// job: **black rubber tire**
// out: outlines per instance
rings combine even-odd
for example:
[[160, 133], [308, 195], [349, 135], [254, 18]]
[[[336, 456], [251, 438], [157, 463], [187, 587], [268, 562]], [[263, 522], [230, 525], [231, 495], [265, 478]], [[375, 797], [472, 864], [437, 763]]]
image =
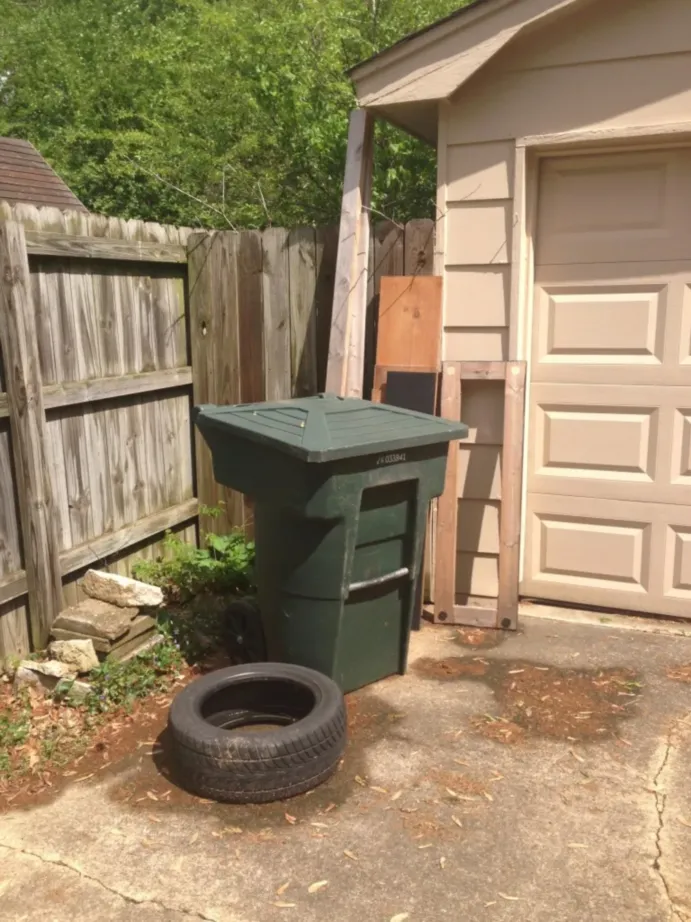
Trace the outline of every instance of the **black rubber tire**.
[[[331, 679], [313, 670], [289, 664], [259, 663], [222, 669], [198, 679], [175, 697], [169, 715], [169, 729], [178, 778], [187, 789], [203, 797], [231, 803], [262, 803], [286, 799], [310, 790], [324, 781], [336, 770], [345, 748], [347, 735], [345, 702], [341, 690]], [[243, 731], [241, 727], [259, 723], [284, 723], [274, 729], [259, 733]]]

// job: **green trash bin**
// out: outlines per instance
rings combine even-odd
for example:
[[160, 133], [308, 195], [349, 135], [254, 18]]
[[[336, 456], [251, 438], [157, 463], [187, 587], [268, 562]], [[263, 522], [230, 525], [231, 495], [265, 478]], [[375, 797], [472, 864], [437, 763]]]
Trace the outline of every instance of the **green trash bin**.
[[194, 409], [195, 422], [211, 450], [216, 481], [255, 499], [256, 575], [260, 609], [270, 659], [311, 667], [335, 679], [346, 692], [394, 673], [405, 673], [417, 579], [421, 578], [424, 538], [430, 501], [443, 492], [448, 442], [467, 436], [467, 426], [416, 412], [360, 400], [323, 395], [287, 401], [223, 407], [203, 406]]

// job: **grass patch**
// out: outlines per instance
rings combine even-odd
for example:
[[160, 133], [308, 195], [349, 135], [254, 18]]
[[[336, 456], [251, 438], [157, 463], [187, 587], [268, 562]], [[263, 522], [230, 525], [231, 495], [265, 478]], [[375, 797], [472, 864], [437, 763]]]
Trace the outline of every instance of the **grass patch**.
[[31, 709], [28, 694], [22, 693], [16, 696], [12, 706], [5, 707], [0, 712], [0, 774], [9, 774], [13, 768], [13, 751], [25, 743], [31, 730]]
[[117, 708], [130, 710], [135, 701], [151, 694], [163, 691], [168, 687], [173, 676], [177, 674], [184, 665], [183, 658], [178, 647], [167, 637], [157, 645], [125, 662], [105, 661], [90, 673], [91, 690], [84, 701], [84, 706], [90, 713], [104, 713]]

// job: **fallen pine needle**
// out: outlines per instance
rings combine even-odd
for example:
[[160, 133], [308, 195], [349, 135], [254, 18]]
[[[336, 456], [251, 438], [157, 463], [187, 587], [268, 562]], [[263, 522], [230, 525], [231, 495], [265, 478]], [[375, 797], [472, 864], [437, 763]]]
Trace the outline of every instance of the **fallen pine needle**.
[[475, 798], [470, 796], [462, 795], [456, 792], [449, 788], [446, 788], [446, 792], [452, 797], [459, 800], [469, 801], [471, 802], [475, 801]]
[[452, 822], [456, 824], [459, 828], [463, 828], [463, 826], [462, 822], [458, 817], [454, 816], [451, 817]]
[[279, 887], [276, 891], [276, 896], [282, 896], [287, 891], [290, 886], [291, 881], [287, 881]]
[[568, 750], [573, 757], [573, 758], [577, 760], [578, 762], [583, 763], [585, 762], [585, 759], [578, 754], [572, 749]]
[[497, 901], [491, 901], [485, 903], [484, 906], [486, 908], [496, 905]]
[[158, 798], [152, 791], [148, 791], [147, 790], [146, 795], [149, 799], [153, 801], [158, 802]]
[[501, 892], [499, 892], [498, 895], [505, 900], [510, 901], [517, 901], [521, 898], [514, 896], [508, 895]]
[[308, 893], [313, 894], [328, 886], [328, 880], [322, 880], [324, 881], [319, 881], [312, 884], [308, 887]]
[[432, 843], [427, 843], [418, 846], [418, 849], [422, 850], [423, 849], [427, 849], [433, 847]]
[[330, 803], [321, 813], [326, 814], [330, 812], [335, 809], [337, 805], [334, 803]]
[[79, 778], [75, 779], [75, 783], [79, 783], [87, 780], [93, 777], [95, 773], [93, 772], [91, 773], [86, 775]]
[[320, 822], [315, 822], [317, 821], [309, 823], [312, 827], [324, 829], [329, 828], [328, 824], [327, 824]]
[[387, 795], [389, 794], [389, 791], [385, 789], [382, 787], [371, 785], [370, 789], [376, 792]]
[[392, 795], [390, 799], [393, 802], [397, 801], [402, 795], [403, 791], [399, 790]]
[[576, 848], [585, 849], [589, 847], [585, 844], [579, 843], [568, 843], [568, 847], [572, 848]]
[[285, 813], [285, 818], [288, 823], [294, 826], [297, 822], [297, 818], [287, 813]]
[[160, 823], [161, 819], [152, 815], [148, 815], [148, 819], [152, 822], [156, 823]]
[[487, 791], [483, 791], [483, 794], [488, 801], [493, 802], [494, 799], [492, 795], [490, 795]]
[[358, 861], [359, 859], [357, 855], [351, 851], [346, 849], [343, 853], [346, 857], [354, 861]]
[[289, 902], [276, 901], [271, 904], [278, 908], [295, 908], [297, 904]]

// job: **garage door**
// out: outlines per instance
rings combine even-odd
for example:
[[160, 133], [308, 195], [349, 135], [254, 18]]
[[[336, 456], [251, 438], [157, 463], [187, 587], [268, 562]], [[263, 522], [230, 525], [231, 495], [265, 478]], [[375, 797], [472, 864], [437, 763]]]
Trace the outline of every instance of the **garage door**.
[[529, 416], [526, 530], [522, 591], [527, 596], [582, 605], [691, 617], [691, 150], [681, 149], [544, 161], [540, 179]]

